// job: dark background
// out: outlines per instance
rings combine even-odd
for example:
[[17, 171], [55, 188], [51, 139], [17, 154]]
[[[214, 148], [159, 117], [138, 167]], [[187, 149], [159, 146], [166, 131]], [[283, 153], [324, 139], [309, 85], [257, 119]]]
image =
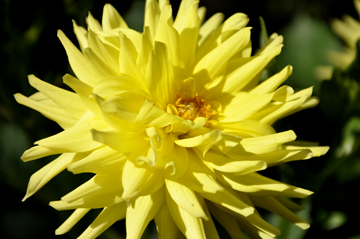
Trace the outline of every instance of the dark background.
[[[0, 156], [0, 184], [2, 192], [2, 208], [0, 214], [0, 238], [16, 239], [47, 238], [55, 238], [54, 232], [68, 216], [70, 212], [58, 212], [47, 205], [49, 201], [56, 200], [88, 179], [92, 175], [79, 175], [73, 176], [67, 172], [62, 173], [25, 202], [20, 202], [24, 195], [29, 177], [48, 162], [51, 158], [42, 159], [32, 162], [23, 163], [20, 159], [22, 152], [30, 147], [34, 141], [56, 133], [61, 130], [57, 125], [34, 111], [17, 104], [12, 95], [19, 92], [28, 96], [36, 91], [27, 83], [27, 75], [32, 74], [48, 82], [63, 87], [61, 77], [66, 73], [71, 72], [64, 49], [56, 35], [59, 28], [74, 42], [77, 42], [72, 29], [72, 18], [80, 25], [85, 26], [85, 18], [89, 10], [95, 18], [101, 20], [103, 5], [108, 2], [112, 4], [126, 20], [131, 27], [141, 31], [144, 1], [123, 1], [67, 0], [57, 1], [35, 0], [0, 0]], [[275, 124], [278, 130], [294, 129], [300, 139], [320, 142], [320, 144], [334, 146], [327, 156], [299, 162], [295, 162], [266, 170], [265, 174], [279, 180], [315, 191], [314, 195], [305, 200], [299, 202], [307, 208], [302, 215], [313, 223], [308, 231], [299, 230], [277, 217], [266, 214], [267, 219], [280, 228], [284, 234], [278, 238], [298, 239], [303, 238], [360, 238], [360, 231], [357, 224], [359, 210], [357, 193], [359, 189], [360, 161], [358, 150], [354, 157], [337, 159], [335, 150], [341, 143], [344, 124], [339, 123], [334, 126], [324, 118], [324, 113], [320, 106], [287, 118]], [[314, 85], [315, 96], [321, 93], [321, 82], [315, 77], [314, 70], [317, 65], [329, 64], [326, 57], [328, 50], [341, 49], [342, 43], [332, 32], [329, 23], [332, 18], [339, 18], [346, 13], [358, 19], [352, 1], [328, 0], [264, 0], [258, 1], [202, 0], [199, 5], [207, 7], [207, 18], [217, 12], [223, 12], [226, 18], [237, 12], [248, 14], [252, 28], [252, 41], [255, 50], [259, 46], [260, 16], [264, 18], [268, 33], [276, 32], [285, 36], [283, 52], [276, 60], [278, 71], [289, 64], [294, 66], [294, 73], [286, 83], [296, 89], [300, 89]], [[56, 238], [76, 238], [91, 222], [99, 211], [96, 211], [84, 218], [67, 234]], [[125, 238], [124, 221], [117, 223], [99, 238]], [[156, 238], [155, 228], [151, 227], [145, 233], [143, 238]], [[171, 1], [175, 13], [180, 1]], [[220, 238], [228, 238], [224, 232]]]

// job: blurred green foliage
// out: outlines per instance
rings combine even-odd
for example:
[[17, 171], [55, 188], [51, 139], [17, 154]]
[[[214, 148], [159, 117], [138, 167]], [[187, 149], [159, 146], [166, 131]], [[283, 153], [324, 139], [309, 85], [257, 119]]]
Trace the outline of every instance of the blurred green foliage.
[[[244, 12], [249, 15], [254, 48], [261, 46], [268, 33], [277, 32], [285, 37], [283, 52], [268, 67], [268, 76], [289, 64], [294, 66], [294, 73], [286, 83], [298, 90], [315, 85], [314, 92], [321, 100], [319, 106], [296, 114], [279, 121], [275, 126], [278, 131], [292, 129], [298, 134], [298, 139], [318, 142], [322, 145], [329, 145], [331, 149], [326, 156], [305, 161], [289, 163], [265, 170], [265, 174], [282, 181], [315, 191], [314, 195], [297, 202], [307, 208], [299, 214], [313, 223], [310, 229], [305, 231], [272, 214], [264, 214], [267, 220], [281, 229], [282, 234], [279, 239], [345, 238], [355, 239], [360, 237], [360, 232], [357, 226], [359, 209], [356, 193], [359, 188], [360, 176], [360, 60], [358, 46], [358, 56], [347, 70], [334, 69], [332, 80], [322, 81], [316, 78], [314, 72], [316, 66], [329, 64], [326, 57], [327, 51], [341, 49], [342, 43], [332, 32], [328, 24], [330, 19], [346, 13], [356, 16], [351, 1], [293, 0], [266, 0], [242, 2], [239, 9], [238, 1], [222, 0], [220, 5], [216, 0], [203, 0], [200, 4], [207, 7], [209, 16], [219, 11], [224, 12], [227, 17], [236, 12]], [[0, 70], [0, 184], [3, 190], [3, 209], [0, 215], [0, 238], [16, 239], [43, 238], [55, 238], [54, 230], [66, 219], [70, 212], [58, 212], [47, 205], [49, 201], [56, 200], [92, 176], [84, 174], [73, 177], [67, 172], [63, 172], [23, 204], [22, 201], [29, 177], [48, 162], [51, 158], [42, 159], [31, 162], [23, 163], [20, 159], [22, 152], [31, 146], [34, 141], [56, 133], [60, 130], [58, 126], [38, 113], [17, 104], [12, 95], [18, 92], [28, 96], [35, 92], [27, 82], [27, 74], [35, 74], [39, 78], [64, 88], [61, 78], [65, 73], [71, 72], [65, 52], [56, 35], [56, 29], [62, 29], [72, 41], [77, 42], [72, 30], [71, 18], [80, 25], [85, 26], [85, 18], [89, 10], [97, 19], [101, 19], [102, 7], [107, 2], [91, 0], [68, 0], [56, 1], [34, 0], [0, 0]], [[142, 27], [144, 0], [127, 1], [111, 1], [132, 28], [141, 31]], [[76, 238], [92, 221], [99, 211], [95, 211], [83, 219], [67, 234], [56, 238]], [[99, 238], [125, 238], [125, 223], [121, 220], [103, 234]], [[143, 238], [156, 238], [156, 231], [152, 222], [145, 232]], [[220, 225], [221, 238], [229, 238]], [[180, 0], [171, 1], [175, 12]], [[265, 19], [259, 21], [260, 15]]]

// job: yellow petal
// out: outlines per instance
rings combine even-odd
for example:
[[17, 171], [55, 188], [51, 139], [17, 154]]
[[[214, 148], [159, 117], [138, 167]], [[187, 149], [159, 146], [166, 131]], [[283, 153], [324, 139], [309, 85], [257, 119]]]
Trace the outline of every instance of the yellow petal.
[[259, 56], [254, 56], [250, 58], [240, 58], [232, 60], [229, 64], [227, 68], [227, 74], [225, 83], [222, 89], [222, 92], [229, 92], [227, 93], [237, 92], [244, 88], [253, 78], [257, 76], [276, 55], [280, 54], [282, 45], [281, 45], [264, 54]]
[[329, 147], [327, 146], [310, 146], [312, 145], [307, 146], [308, 143], [305, 142], [303, 145], [299, 144], [297, 146], [295, 141], [294, 144], [295, 145], [284, 145], [284, 148], [290, 150], [310, 150], [312, 154], [311, 156], [314, 157], [318, 157], [323, 155], [326, 154], [329, 149]]
[[242, 137], [246, 137], [263, 136], [271, 134], [275, 134], [277, 132], [271, 126], [254, 120], [241, 120], [243, 121], [231, 122], [221, 122], [221, 127], [224, 127], [223, 128], [222, 132], [226, 132], [225, 133], [238, 135]]
[[205, 231], [204, 228], [203, 223], [203, 219], [201, 218], [194, 217], [186, 211], [177, 205], [176, 203], [171, 197], [167, 191], [166, 193], [166, 200], [169, 211], [174, 221], [177, 226], [185, 236], [186, 238], [191, 239], [206, 239]]
[[292, 212], [277, 200], [276, 198], [272, 197], [263, 197], [251, 196], [251, 199], [255, 205], [256, 206], [262, 208], [263, 208], [280, 216], [291, 222], [302, 229], [308, 229], [310, 226], [309, 222]]
[[86, 213], [90, 211], [90, 209], [84, 208], [78, 208], [80, 209], [76, 209], [70, 216], [60, 227], [56, 229], [55, 234], [58, 235], [62, 235], [66, 233], [82, 218]]
[[274, 237], [267, 234], [263, 232], [259, 229], [249, 223], [245, 223], [237, 221], [242, 231], [251, 238], [271, 239], [274, 239]]
[[147, 99], [145, 99], [135, 120], [136, 123], [143, 124], [147, 126], [152, 126], [162, 128], [170, 125], [170, 130], [166, 133], [172, 132], [175, 134], [183, 134], [190, 130], [190, 125], [186, 121], [180, 117], [167, 113], [163, 110], [159, 108], [152, 102]]
[[195, 0], [183, 0], [182, 2], [181, 0], [176, 18], [177, 18], [181, 15], [185, 14], [187, 9], [195, 3], [198, 1]]
[[91, 154], [90, 154], [84, 158], [69, 165], [68, 165], [67, 169], [73, 173], [76, 174], [90, 172], [98, 174], [102, 174], [107, 173], [111, 174], [114, 173], [118, 173], [122, 171], [125, 161], [128, 158], [123, 154], [117, 151], [110, 148], [110, 147], [105, 146], [93, 151]]
[[272, 166], [276, 165], [280, 163], [293, 161], [298, 160], [307, 159], [311, 158], [314, 154], [310, 150], [305, 147], [301, 149], [293, 149], [295, 150], [288, 149], [286, 145], [282, 145], [283, 149], [278, 149], [274, 151], [262, 154], [256, 154], [258, 155], [250, 154], [241, 154], [243, 153], [236, 154], [228, 153], [226, 154], [228, 157], [246, 161], [257, 161], [257, 160], [266, 162], [267, 166]]
[[[203, 159], [204, 162], [211, 167], [219, 171], [224, 172], [240, 174], [244, 174], [265, 169], [267, 165], [264, 161], [252, 160], [241, 160], [228, 157], [221, 153], [214, 150], [209, 150], [206, 155]], [[201, 152], [195, 151], [198, 153], [199, 157], [201, 156]]]
[[126, 228], [127, 234], [126, 239], [140, 239], [143, 232], [150, 221], [161, 211], [165, 204], [165, 191], [163, 186], [153, 194], [141, 197], [138, 197], [132, 205], [128, 206], [126, 214]]
[[179, 34], [180, 46], [179, 44], [181, 59], [182, 57], [183, 62], [186, 62], [186, 65], [190, 66], [193, 62], [195, 57], [195, 51], [197, 44], [199, 27], [200, 25], [200, 19], [197, 11], [199, 2], [195, 1], [188, 5], [185, 9], [179, 9], [176, 19], [173, 26]]
[[177, 146], [178, 145], [174, 145], [172, 151], [166, 155], [162, 157], [163, 162], [164, 160], [164, 164], [163, 168], [166, 170], [164, 172], [167, 179], [174, 179], [180, 177], [185, 174], [188, 169], [189, 163], [189, 156], [186, 148]]
[[102, 24], [103, 30], [106, 31], [117, 28], [128, 28], [127, 24], [126, 23], [121, 16], [114, 7], [110, 4], [105, 4], [103, 11]]
[[243, 137], [231, 134], [223, 133], [222, 131], [222, 135], [223, 139], [218, 142], [215, 146], [216, 147], [223, 153], [226, 154], [230, 151], [235, 149], [239, 147], [238, 146]]
[[233, 190], [229, 189], [224, 189], [220, 191], [215, 192], [217, 193], [199, 192], [199, 194], [210, 201], [211, 201], [231, 210], [232, 211], [245, 217], [249, 217], [248, 216], [253, 214], [255, 210], [254, 209], [253, 207], [243, 202]]
[[293, 70], [292, 66], [288, 65], [289, 66], [284, 67], [282, 71], [274, 75], [261, 83], [250, 91], [250, 93], [255, 94], [266, 94], [274, 91], [291, 75]]
[[118, 75], [120, 73], [119, 68], [119, 61], [112, 56], [114, 55], [110, 50], [111, 48], [106, 46], [99, 38], [90, 28], [89, 30], [88, 37], [87, 42], [88, 40], [88, 47], [92, 49], [95, 54], [114, 72]]
[[200, 87], [201, 86], [205, 85], [209, 79], [213, 79], [219, 73], [225, 71], [225, 66], [228, 60], [247, 45], [250, 39], [250, 28], [246, 28], [241, 30], [240, 30], [228, 39], [222, 44], [210, 52], [199, 61], [196, 65], [194, 71], [194, 76], [198, 79]]
[[231, 215], [236, 218], [239, 225], [242, 231], [243, 231], [248, 235], [254, 238], [265, 238], [269, 238], [270, 239], [275, 237], [280, 234], [280, 230], [264, 220], [258, 213], [254, 213], [246, 217], [242, 215], [237, 214], [227, 208], [222, 207], [218, 204], [213, 204], [217, 207], [222, 210], [226, 213]]
[[175, 181], [169, 180], [165, 180], [167, 190], [169, 194], [176, 204], [188, 213], [194, 217], [198, 218], [202, 218], [206, 220], [209, 220], [208, 216], [207, 216], [194, 191], [193, 191], [187, 187]]
[[102, 29], [101, 24], [92, 16], [90, 12], [89, 11], [88, 16], [86, 19], [86, 22], [89, 28], [94, 31], [101, 31]]
[[222, 139], [222, 135], [220, 131], [218, 130], [210, 130], [205, 130], [205, 128], [202, 128], [198, 130], [190, 130], [188, 134], [177, 140], [175, 140], [175, 144], [176, 144], [182, 147], [193, 148], [197, 147], [196, 148], [202, 151], [203, 155], [205, 155], [208, 150]]
[[198, 35], [198, 46], [200, 47], [207, 38], [215, 31], [216, 31], [221, 24], [224, 19], [224, 14], [220, 13], [217, 13], [213, 15], [200, 27]]
[[356, 10], [359, 15], [360, 13], [360, 1], [358, 0], [354, 0], [354, 5]]
[[83, 118], [78, 121], [76, 125], [57, 134], [43, 139], [35, 142], [36, 144], [52, 149], [58, 150], [62, 150], [66, 152], [84, 152], [89, 151], [101, 146], [101, 144], [92, 140], [93, 137], [91, 133], [91, 129], [103, 129], [109, 126], [101, 119], [97, 119], [91, 114], [85, 114]]
[[154, 42], [158, 41], [164, 43], [167, 47], [168, 52], [170, 61], [171, 61], [174, 66], [183, 66], [184, 63], [181, 61], [180, 54], [180, 50], [181, 39], [179, 38], [179, 34], [177, 30], [172, 26], [172, 10], [170, 5], [165, 5], [162, 9], [159, 20], [158, 28], [155, 37]]
[[167, 206], [164, 206], [163, 208], [154, 218], [157, 230], [158, 235], [158, 239], [165, 239], [169, 238], [178, 239], [183, 239], [184, 237], [183, 235], [174, 222], [170, 214]]
[[[144, 133], [145, 127], [136, 123], [132, 122], [136, 116], [135, 112], [138, 112], [141, 104], [144, 99], [143, 97], [133, 92], [124, 91], [117, 96], [110, 97], [106, 100], [99, 96], [94, 93], [92, 96], [96, 101], [101, 111], [102, 116], [105, 121], [109, 125], [114, 129], [119, 132], [125, 131], [139, 134]], [[133, 104], [128, 101], [127, 103], [125, 99], [129, 99]], [[134, 103], [138, 101], [138, 104]], [[125, 104], [120, 104], [126, 102]]]
[[280, 37], [277, 33], [273, 33], [268, 39], [264, 46], [258, 51], [257, 50], [256, 55], [262, 55], [268, 52], [277, 47], [282, 45], [283, 41], [283, 36], [280, 35]]
[[158, 23], [160, 15], [160, 8], [156, 0], [146, 0], [145, 8], [144, 27], [149, 27], [150, 32], [153, 38], [155, 37], [158, 25]]
[[199, 7], [197, 11], [197, 13], [200, 19], [200, 26], [204, 21], [206, 13], [206, 7], [202, 6], [203, 7]]
[[233, 15], [227, 20], [224, 23], [221, 30], [222, 30], [221, 35], [221, 41], [222, 43], [226, 41], [227, 39], [233, 35], [238, 31], [246, 26], [249, 21], [249, 19], [247, 15], [243, 13], [236, 13]]
[[75, 160], [76, 160], [80, 159], [75, 155], [77, 154], [69, 153], [64, 153], [54, 160], [42, 168], [32, 175], [29, 181], [27, 192], [23, 200], [24, 201], [35, 193], [42, 187], [47, 183], [54, 177], [62, 171], [71, 163]]
[[44, 94], [41, 92], [37, 92], [35, 93], [30, 96], [29, 95], [29, 99], [37, 102], [45, 104], [50, 106], [57, 107], [59, 106]]
[[304, 210], [304, 208], [298, 204], [294, 202], [289, 200], [289, 199], [281, 197], [279, 197], [275, 198], [286, 207], [292, 211], [296, 211], [295, 212]]
[[87, 197], [93, 197], [97, 196], [97, 197], [101, 198], [101, 195], [111, 193], [115, 193], [121, 195], [122, 193], [121, 176], [122, 178], [121, 172], [113, 174], [98, 174], [96, 175], [86, 182], [61, 198], [62, 201], [70, 202], [75, 201], [82, 198], [85, 202]]
[[127, 121], [133, 122], [136, 118], [144, 101], [144, 97], [139, 95], [128, 91], [125, 91], [120, 94], [116, 96], [112, 96], [105, 100], [97, 99], [97, 95], [95, 97], [100, 106], [103, 111], [110, 114]]
[[[244, 92], [239, 92], [231, 101], [225, 108], [223, 112], [224, 118], [219, 122], [237, 122], [248, 118], [260, 110], [265, 106], [269, 104], [273, 98], [274, 93], [267, 94], [263, 95], [254, 95]], [[222, 98], [221, 103], [226, 99]]]
[[[218, 236], [217, 228], [216, 228], [213, 220], [211, 216], [209, 216], [209, 220], [205, 221], [203, 221], [205, 231], [207, 239], [220, 239], [219, 234]], [[207, 204], [204, 203], [204, 208], [205, 210], [207, 215], [210, 215], [209, 208], [208, 210]]]
[[126, 210], [126, 204], [127, 203], [124, 202], [104, 208], [102, 211], [94, 221], [78, 238], [81, 239], [96, 238], [113, 224], [117, 221], [121, 220], [125, 218]]
[[253, 226], [257, 229], [258, 229], [260, 233], [257, 234], [262, 238], [277, 238], [275, 237], [281, 234], [281, 232], [280, 230], [264, 220], [259, 214], [253, 213], [255, 214], [253, 214], [246, 218], [240, 217], [242, 218], [237, 218], [243, 223]]
[[147, 26], [145, 26], [142, 35], [141, 33], [140, 46], [138, 49], [138, 57], [136, 60], [136, 65], [139, 71], [142, 75], [142, 79], [145, 79], [146, 66], [147, 66], [150, 53], [153, 48], [153, 43], [150, 31], [150, 28]]
[[[106, 98], [112, 96], [116, 96], [122, 94], [124, 95], [125, 91], [131, 91], [135, 93], [135, 92], [131, 90], [138, 89], [145, 91], [146, 87], [139, 81], [130, 77], [126, 76], [112, 76], [100, 81], [95, 85], [92, 92], [104, 98]], [[144, 96], [146, 95], [144, 91]], [[140, 91], [139, 94], [140, 96]]]
[[[173, 142], [170, 135], [169, 134], [165, 134], [165, 132], [154, 127], [150, 127], [146, 129], [146, 133], [150, 142], [150, 146], [149, 148], [146, 156], [140, 156], [136, 158], [136, 163], [139, 165], [143, 165], [141, 164], [146, 163], [151, 167], [160, 167], [165, 169], [166, 167], [166, 161], [162, 160], [162, 155], [167, 155], [172, 151], [173, 147]], [[158, 161], [159, 157], [161, 159]]]
[[50, 201], [49, 205], [59, 211], [64, 210], [71, 210], [81, 208], [95, 208], [93, 209], [102, 208], [112, 205], [117, 204], [124, 201], [121, 197], [122, 190], [118, 192], [115, 192], [105, 193], [97, 195], [87, 195], [82, 198], [70, 202], [59, 200], [61, 201]]
[[62, 152], [60, 151], [52, 150], [48, 148], [40, 146], [35, 146], [25, 151], [21, 157], [21, 159], [25, 162], [30, 161], [41, 158], [51, 155], [58, 154]]
[[113, 130], [101, 131], [93, 129], [89, 132], [92, 136], [92, 140], [98, 144], [102, 145], [106, 145], [120, 152], [121, 153], [130, 153], [137, 150], [140, 147], [142, 147], [147, 144], [147, 141], [145, 141], [143, 132], [139, 134], [139, 133], [128, 131], [123, 131], [119, 132]]
[[29, 75], [28, 77], [31, 85], [39, 91], [46, 95], [50, 99], [55, 103], [63, 110], [70, 114], [73, 117], [79, 119], [84, 113], [88, 109], [84, 105], [79, 96], [74, 93], [54, 86], [39, 79], [33, 75]]
[[145, 81], [148, 89], [156, 100], [159, 102], [164, 110], [168, 104], [173, 103], [175, 99], [174, 76], [173, 68], [169, 60], [168, 55], [168, 51], [166, 45], [163, 43], [155, 41], [154, 48], [150, 53], [149, 60], [146, 70]]
[[[219, 15], [216, 18], [218, 19], [211, 20], [211, 24], [214, 24], [209, 26], [209, 30], [208, 37], [200, 44], [195, 56], [195, 63], [200, 61], [204, 56], [216, 48], [222, 43], [232, 35], [225, 32], [227, 32], [233, 34], [237, 32], [235, 29], [239, 30], [245, 27], [249, 20], [245, 14], [241, 13], [236, 13], [227, 19], [226, 19], [224, 23], [214, 31], [213, 31], [218, 23], [219, 25], [223, 19], [223, 16]], [[223, 31], [227, 38], [222, 41]], [[247, 45], [249, 44], [244, 44]]]
[[296, 135], [293, 131], [289, 130], [290, 131], [287, 131], [270, 135], [263, 136], [250, 138], [243, 138], [240, 142], [241, 146], [236, 148], [232, 151], [228, 152], [231, 153], [235, 153], [237, 150], [249, 153], [257, 154], [268, 153], [273, 151], [279, 148], [282, 144], [293, 141], [296, 139]]
[[87, 39], [87, 35], [88, 33], [86, 29], [82, 27], [77, 25], [75, 21], [73, 19], [73, 24], [74, 32], [76, 36], [79, 43], [80, 48], [82, 52], [83, 52], [86, 47], [88, 47]]
[[277, 102], [270, 104], [261, 111], [257, 112], [248, 119], [260, 120], [258, 121], [268, 124], [273, 124], [277, 120], [307, 107], [302, 107], [308, 99], [311, 100], [308, 107], [314, 107], [318, 102], [317, 100], [313, 101], [312, 98], [309, 99], [312, 93], [312, 87], [303, 90], [296, 93], [285, 103], [281, 103]]
[[277, 196], [290, 197], [303, 198], [308, 196], [312, 194], [312, 192], [301, 188], [294, 187], [260, 175], [256, 173], [247, 174], [238, 176], [234, 176], [230, 174], [217, 174], [217, 179], [224, 184], [229, 186], [238, 191], [250, 193], [261, 196]]
[[66, 112], [60, 108], [42, 103], [31, 99], [22, 95], [22, 94], [18, 93], [14, 95], [15, 98], [18, 103], [24, 105], [37, 111], [44, 115], [46, 117], [54, 121], [59, 124], [62, 128], [67, 129], [71, 127], [76, 124], [77, 119], [71, 116]]
[[126, 161], [122, 177], [123, 181], [124, 192], [122, 196], [123, 200], [130, 200], [137, 197], [147, 195], [152, 193], [158, 190], [165, 183], [164, 178], [163, 172], [155, 167], [151, 167], [145, 164], [140, 167], [132, 162], [128, 160]]
[[73, 44], [65, 35], [60, 29], [58, 32], [58, 36], [63, 45], [65, 49], [72, 69], [78, 78], [85, 83], [91, 86], [95, 85], [98, 80], [96, 76], [93, 71], [91, 63], [84, 56]]
[[121, 44], [120, 59], [119, 66], [120, 64], [120, 73], [135, 79], [142, 80], [142, 76], [139, 72], [136, 66], [136, 62], [138, 55], [137, 49], [135, 47], [133, 43], [124, 33], [120, 32], [120, 40]]
[[70, 87], [79, 95], [83, 102], [86, 107], [97, 116], [101, 116], [102, 115], [100, 110], [95, 100], [91, 95], [93, 88], [74, 77], [68, 74], [66, 74], [63, 78], [64, 83]]
[[119, 73], [117, 73], [113, 70], [96, 55], [91, 48], [85, 48], [84, 51], [84, 55], [89, 61], [92, 66], [92, 68], [94, 72], [94, 74], [96, 74], [99, 79], [102, 79], [106, 77], [113, 76], [117, 75]]
[[218, 191], [224, 190], [222, 186], [218, 184], [215, 178], [215, 174], [201, 162], [201, 160], [192, 150], [188, 150], [189, 156], [189, 168], [187, 172], [181, 177], [176, 179], [176, 181], [182, 184], [195, 191], [200, 192], [206, 192], [212, 194], [216, 193]]
[[237, 222], [235, 217], [234, 217], [230, 214], [226, 213], [218, 208], [219, 207], [214, 206], [214, 204], [210, 202], [207, 202], [208, 207], [211, 213], [216, 219], [226, 230], [233, 239], [245, 239], [241, 230]]

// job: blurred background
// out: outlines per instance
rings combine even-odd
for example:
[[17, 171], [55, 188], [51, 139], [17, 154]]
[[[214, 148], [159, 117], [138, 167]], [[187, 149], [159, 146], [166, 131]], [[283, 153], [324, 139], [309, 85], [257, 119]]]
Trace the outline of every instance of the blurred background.
[[[332, 65], [327, 59], [328, 50], [341, 50], [344, 44], [333, 32], [330, 26], [331, 19], [341, 18], [345, 13], [359, 19], [351, 0], [260, 0], [256, 1], [202, 0], [199, 5], [207, 7], [207, 18], [217, 12], [223, 12], [226, 18], [237, 12], [249, 14], [252, 31], [252, 41], [255, 50], [259, 45], [260, 29], [259, 16], [264, 19], [269, 34], [276, 32], [284, 36], [284, 47], [282, 53], [276, 59], [276, 68], [277, 72], [290, 63], [294, 68], [294, 73], [286, 83], [298, 90], [314, 85], [314, 95], [320, 97], [321, 103], [315, 108], [298, 113], [277, 122], [275, 126], [278, 131], [293, 129], [301, 140], [316, 141], [323, 145], [329, 145], [331, 149], [326, 156], [305, 161], [294, 162], [267, 169], [262, 173], [278, 180], [314, 191], [314, 195], [304, 200], [296, 200], [307, 209], [299, 214], [312, 222], [310, 229], [304, 231], [271, 214], [264, 214], [264, 217], [283, 231], [279, 239], [323, 238], [360, 239], [359, 218], [360, 209], [358, 194], [360, 182], [360, 115], [359, 111], [360, 103], [358, 91], [360, 83], [358, 62], [347, 71], [334, 70], [337, 74], [329, 81], [324, 82], [316, 76], [315, 70], [318, 65]], [[59, 212], [47, 205], [49, 201], [57, 200], [92, 176], [84, 174], [73, 176], [68, 172], [63, 172], [25, 202], [21, 202], [26, 190], [29, 177], [52, 159], [51, 157], [25, 163], [20, 160], [23, 151], [29, 148], [35, 141], [56, 133], [61, 130], [56, 124], [36, 112], [16, 103], [12, 95], [18, 92], [28, 96], [36, 92], [28, 83], [27, 75], [34, 74], [39, 78], [63, 88], [62, 77], [65, 73], [71, 72], [64, 49], [56, 35], [59, 28], [75, 43], [76, 39], [73, 33], [71, 19], [85, 27], [85, 18], [90, 11], [95, 18], [101, 20], [104, 3], [111, 3], [125, 19], [130, 27], [141, 32], [145, 0], [108, 0], [59, 0], [55, 1], [37, 0], [0, 0], [0, 164], [0, 183], [3, 206], [0, 212], [0, 238], [11, 239], [52, 238], [76, 238], [94, 219], [99, 211], [95, 210], [80, 221], [67, 235], [55, 236], [54, 231], [72, 212]], [[125, 238], [125, 228], [124, 221], [119, 221], [98, 238]], [[157, 238], [154, 225], [150, 224], [142, 238]], [[172, 0], [173, 10], [177, 11], [180, 0]], [[221, 239], [230, 237], [220, 228]]]

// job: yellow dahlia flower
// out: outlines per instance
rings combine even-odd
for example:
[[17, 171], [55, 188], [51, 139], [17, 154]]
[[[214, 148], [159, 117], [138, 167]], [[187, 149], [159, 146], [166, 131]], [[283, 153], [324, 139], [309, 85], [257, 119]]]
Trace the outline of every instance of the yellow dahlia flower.
[[59, 124], [64, 130], [57, 134], [35, 142], [35, 146], [24, 152], [21, 160], [28, 161], [56, 154], [60, 156], [34, 174], [30, 180], [25, 200], [36, 192], [52, 178], [65, 169], [75, 174], [89, 172], [95, 176], [57, 201], [49, 202], [57, 210], [76, 210], [56, 231], [56, 235], [65, 233], [91, 209], [103, 208], [102, 212], [79, 238], [95, 238], [115, 222], [126, 218], [127, 239], [139, 238], [150, 221], [155, 220], [159, 238], [219, 238], [213, 219], [217, 220], [233, 238], [243, 238], [243, 232], [252, 238], [273, 238], [280, 234], [279, 230], [262, 219], [256, 208], [263, 208], [279, 215], [304, 229], [309, 228], [309, 223], [292, 212], [302, 208], [284, 197], [304, 198], [313, 192], [267, 178], [256, 172], [281, 163], [319, 156], [327, 151], [328, 147], [319, 147], [293, 142], [297, 137], [292, 130], [277, 133], [271, 125], [280, 118], [317, 104], [318, 100], [311, 97], [312, 87], [296, 93], [288, 86], [280, 86], [292, 72], [292, 66], [287, 66], [279, 73], [260, 83], [260, 78], [267, 64], [281, 51], [283, 38], [276, 34], [271, 35], [265, 46], [252, 55], [248, 17], [239, 12], [223, 22], [223, 15], [218, 13], [203, 23], [205, 11], [195, 0], [183, 0], [174, 21], [168, 0], [147, 0], [146, 4], [144, 28], [142, 33], [130, 29], [115, 9], [109, 4], [105, 5], [101, 24], [89, 14], [86, 29], [74, 23], [74, 28], [81, 50], [72, 44], [62, 31], [58, 31], [58, 36], [66, 51], [71, 66], [76, 76], [66, 75], [62, 79], [74, 92], [58, 88], [30, 75], [29, 83], [39, 91], [28, 98], [18, 93], [14, 96], [19, 103], [34, 109]]
[[[342, 20], [334, 19], [331, 24], [334, 31], [346, 44], [344, 51], [340, 52], [330, 52], [329, 56], [332, 63], [341, 68], [344, 69], [355, 59], [356, 49], [356, 43], [360, 38], [360, 22], [355, 19], [349, 15], [344, 15]], [[354, 0], [353, 2], [356, 10], [360, 17], [360, 0]]]

